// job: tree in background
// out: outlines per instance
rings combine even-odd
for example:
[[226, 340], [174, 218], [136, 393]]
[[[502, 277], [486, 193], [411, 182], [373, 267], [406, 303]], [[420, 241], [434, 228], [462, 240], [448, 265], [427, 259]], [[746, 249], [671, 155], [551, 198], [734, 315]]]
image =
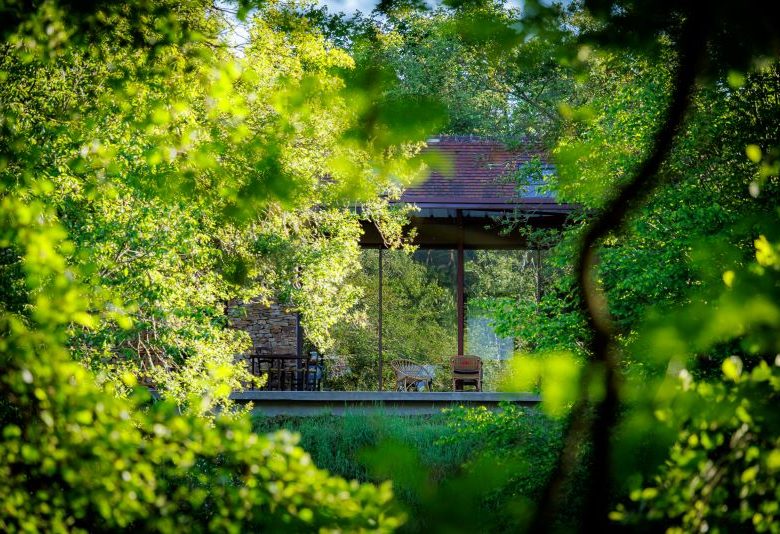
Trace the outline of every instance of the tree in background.
[[[243, 418], [210, 412], [244, 377], [234, 359], [246, 341], [225, 328], [224, 306], [230, 299], [278, 290], [286, 259], [301, 267], [300, 291], [309, 292], [327, 279], [321, 294], [332, 295], [356, 258], [356, 220], [346, 207], [353, 199], [373, 202], [374, 212], [385, 213], [377, 195], [414, 174], [419, 165], [409, 157], [426, 132], [421, 123], [389, 124], [386, 118], [407, 107], [397, 100], [390, 104], [371, 98], [368, 86], [341, 75], [354, 67], [346, 53], [326, 47], [321, 37], [292, 13], [269, 6], [252, 20], [253, 43], [242, 57], [233, 56], [218, 37], [224, 8], [206, 2], [73, 5], [51, 1], [30, 6], [12, 3], [2, 6], [0, 161], [0, 239], [3, 287], [0, 308], [0, 344], [2, 441], [0, 445], [0, 528], [7, 531], [124, 529], [159, 530], [351, 529], [390, 530], [403, 519], [390, 504], [390, 488], [350, 483], [318, 470], [290, 436], [257, 437]], [[152, 400], [146, 388], [137, 387], [137, 376], [150, 377], [176, 404]], [[310, 303], [311, 332], [332, 308], [327, 304]]]
[[[414, 2], [382, 2], [371, 14], [333, 15], [324, 8], [310, 10], [307, 15], [321, 26], [327, 38], [350, 52], [358, 65], [379, 69], [398, 82], [386, 88], [386, 94], [391, 97], [438, 101], [446, 112], [446, 120], [437, 133], [499, 137], [511, 145], [532, 143], [546, 145], [555, 139], [561, 124], [557, 109], [561, 101], [580, 102], [572, 70], [556, 55], [560, 49], [550, 45], [550, 31], [570, 23], [574, 13], [559, 11], [553, 21], [547, 21], [545, 32], [524, 34], [518, 31], [521, 12], [503, 2], [480, 1], [445, 3], [429, 8]], [[555, 30], [555, 38], [571, 40], [571, 34]]]
[[[253, 66], [226, 58], [214, 37], [220, 18], [206, 3], [76, 4], [47, 1], [32, 11], [17, 3], [2, 6], [3, 65], [0, 222], [3, 292], [0, 331], [2, 441], [0, 445], [0, 525], [6, 530], [175, 529], [392, 529], [401, 522], [386, 487], [362, 486], [326, 476], [284, 435], [258, 438], [243, 421], [203, 420], [164, 402], [153, 404], [120, 367], [104, 386], [71, 357], [70, 348], [101, 357], [105, 344], [92, 331], [114, 336], [140, 322], [165, 324], [168, 343], [190, 327], [222, 317], [208, 307], [263, 268], [279, 272], [242, 250], [254, 225], [316, 247], [324, 244], [304, 232], [318, 202], [337, 209], [344, 192], [366, 182], [370, 192], [409, 170], [405, 142], [421, 141], [434, 128], [428, 99], [404, 100], [379, 60], [355, 63], [311, 35], [309, 21], [290, 10], [263, 10], [254, 30], [262, 37]], [[541, 378], [546, 409], [569, 414], [565, 443], [545, 490], [525, 517], [532, 532], [551, 530], [576, 469], [582, 467], [582, 530], [607, 531], [620, 522], [650, 530], [777, 529], [778, 391], [780, 234], [777, 208], [778, 140], [777, 6], [767, 2], [659, 2], [586, 0], [580, 27], [562, 26], [560, 9], [527, 1], [520, 21], [479, 4], [463, 5], [458, 34], [508, 58], [520, 43], [541, 37], [578, 83], [593, 82], [593, 91], [559, 108], [566, 119], [558, 147], [558, 194], [588, 208], [557, 250], [562, 276], [535, 312], [536, 346], [570, 350], [518, 360], [520, 388]], [[220, 329], [202, 328], [213, 338], [186, 340], [187, 358], [197, 363], [197, 346], [233, 346]], [[186, 243], [173, 254], [138, 255], [122, 243], [154, 248], [150, 229], [159, 227], [164, 247]], [[215, 395], [236, 376], [219, 363], [209, 370]], [[171, 264], [176, 262], [195, 282], [186, 289]], [[105, 255], [140, 271], [124, 274]], [[333, 181], [320, 180], [316, 169], [327, 169]], [[204, 236], [220, 238], [220, 245], [199, 242]], [[286, 217], [303, 214], [299, 228]], [[136, 312], [133, 299], [144, 305], [147, 315]], [[133, 286], [149, 279], [151, 291]]]
[[[777, 419], [769, 407], [777, 396], [776, 334], [777, 301], [772, 258], [777, 221], [777, 117], [776, 31], [747, 13], [772, 12], [772, 7], [759, 1], [749, 6], [678, 4], [583, 2], [596, 23], [581, 34], [574, 56], [593, 70], [597, 84], [602, 73], [615, 82], [588, 107], [568, 109], [575, 123], [557, 147], [560, 171], [557, 186], [562, 198], [583, 203], [592, 211], [564, 246], [574, 251], [569, 280], [562, 279], [558, 295], [571, 297], [562, 307], [551, 301], [543, 303], [552, 314], [539, 313], [537, 318], [554, 325], [558, 311], [564, 312], [559, 328], [576, 325], [564, 339], [580, 341], [574, 349], [585, 357], [565, 451], [530, 528], [543, 526], [562, 504], [558, 498], [564, 480], [570, 478], [578, 445], [588, 441], [592, 453], [582, 525], [586, 529], [608, 529], [610, 520], [625, 520], [624, 507], [608, 512], [623, 497], [642, 504], [631, 506], [633, 524], [641, 528], [728, 529], [748, 521], [758, 530], [773, 530], [776, 501], [774, 449], [777, 445]], [[556, 365], [528, 362], [547, 382], [572, 372], [558, 357]]]
[[[413, 251], [397, 250], [384, 251], [383, 262], [383, 354], [386, 362], [395, 359], [410, 359], [425, 364], [433, 364], [438, 371], [433, 385], [438, 389], [451, 390], [450, 359], [457, 351], [457, 318], [455, 303], [456, 252], [452, 250], [418, 250]], [[534, 303], [536, 298], [536, 251], [495, 251], [477, 250], [468, 252], [465, 263], [468, 318], [484, 318], [489, 329], [500, 323], [494, 319], [515, 306]], [[366, 249], [361, 256], [361, 270], [349, 279], [350, 284], [361, 290], [361, 296], [348, 318], [340, 321], [333, 330], [334, 345], [333, 355], [347, 362], [350, 372], [342, 378], [328, 383], [328, 389], [374, 390], [377, 386], [378, 355], [378, 251]], [[496, 361], [498, 354], [480, 353], [485, 367], [485, 390], [495, 390], [503, 380], [504, 362]], [[469, 346], [480, 347], [486, 340], [477, 338], [480, 333], [467, 330], [466, 335]], [[392, 385], [394, 377], [389, 367], [385, 365], [385, 382]]]
[[[556, 511], [567, 505], [560, 498], [583, 448], [591, 451], [582, 520], [583, 530], [605, 530], [612, 521], [629, 521], [634, 528], [729, 529], [748, 523], [758, 530], [773, 530], [776, 516], [777, 418], [771, 407], [777, 396], [777, 307], [775, 258], [777, 253], [778, 83], [776, 60], [780, 39], [772, 24], [778, 8], [767, 2], [731, 3], [586, 1], [573, 6], [565, 27], [559, 7], [527, 2], [521, 20], [509, 22], [492, 15], [475, 27], [491, 30], [490, 49], [511, 58], [521, 34], [526, 40], [545, 36], [546, 52], [566, 68], [571, 90], [556, 100], [561, 119], [551, 142], [558, 173], [552, 184], [560, 199], [584, 207], [549, 257], [554, 276], [540, 305], [507, 307], [500, 326], [528, 341], [543, 357], [519, 359], [516, 386], [528, 387], [541, 377], [547, 407], [556, 411], [573, 405], [565, 449], [530, 524], [531, 531], [550, 530]], [[417, 70], [426, 47], [402, 46], [410, 80], [444, 79], [435, 68]], [[471, 71], [468, 54], [442, 56], [463, 58], [461, 84], [480, 79], [490, 68]], [[500, 100], [474, 100], [470, 109], [502, 117]], [[446, 13], [475, 9], [475, 22], [484, 3], [458, 4]], [[409, 12], [407, 4], [388, 2], [382, 8], [388, 14]], [[433, 84], [447, 97], [446, 83]], [[462, 35], [480, 36], [473, 28]]]
[[[547, 34], [521, 34], [511, 28], [521, 13], [501, 2], [468, 2], [429, 8], [410, 2], [390, 2], [379, 5], [371, 14], [348, 17], [343, 14], [331, 15], [325, 7], [310, 9], [305, 15], [320, 26], [330, 41], [350, 51], [356, 64], [394, 82], [382, 88], [386, 97], [439, 101], [446, 113], [439, 133], [498, 137], [511, 146], [546, 146], [554, 141], [562, 125], [557, 106], [562, 99], [574, 106], [582, 99], [579, 91], [590, 87], [575, 82], [573, 69], [558, 60], [559, 48], [551, 46]], [[524, 332], [520, 337], [504, 318], [508, 315], [514, 317], [516, 307], [532, 308], [536, 292], [523, 289], [535, 276], [526, 264], [511, 265], [500, 261], [478, 261], [469, 267], [480, 280], [469, 281], [473, 310], [480, 308], [503, 336], [516, 337], [523, 345], [536, 341]], [[501, 288], [502, 298], [487, 295], [483, 290], [491, 279], [500, 284], [499, 278], [505, 281], [515, 278], [523, 279], [511, 292]], [[348, 352], [368, 351], [375, 355], [376, 332], [365, 331], [365, 343], [353, 345]], [[578, 18], [578, 12], [559, 12], [549, 27], [558, 27]], [[389, 309], [389, 313], [415, 315], [413, 311]], [[569, 40], [571, 35], [559, 32], [555, 36]], [[522, 226], [522, 222], [506, 221], [515, 226]], [[385, 340], [395, 339], [389, 333]], [[337, 335], [346, 335], [342, 328]]]
[[[355, 293], [343, 281], [358, 265], [359, 216], [347, 208], [356, 198], [372, 202], [371, 212], [390, 240], [396, 239], [387, 202], [376, 198], [416, 174], [415, 164], [408, 161], [415, 148], [376, 137], [368, 144], [352, 139], [365, 110], [351, 103], [361, 86], [347, 86], [338, 69], [355, 70], [351, 58], [341, 50], [328, 48], [321, 36], [302, 19], [270, 6], [249, 21], [250, 41], [239, 58], [216, 36], [222, 25], [222, 10], [195, 3], [176, 15], [176, 24], [188, 26], [182, 42], [154, 48], [154, 56], [132, 51], [110, 33], [85, 46], [7, 44], [2, 60], [5, 144], [14, 150], [3, 171], [9, 188], [24, 194], [25, 202], [40, 202], [48, 210], [47, 220], [61, 224], [74, 248], [62, 254], [84, 284], [93, 289], [88, 307], [111, 312], [87, 317], [69, 327], [68, 346], [104, 380], [117, 380], [126, 370], [136, 373], [184, 406], [190, 396], [222, 402], [250, 376], [234, 357], [247, 347], [248, 337], [227, 327], [227, 302], [257, 298], [283, 298], [301, 310], [303, 324], [311, 339], [327, 347], [329, 326], [353, 303]], [[20, 282], [22, 255], [10, 247], [4, 250], [9, 292], [3, 299], [25, 314], [32, 299]], [[209, 409], [210, 401], [198, 402], [195, 410]]]
[[[418, 261], [412, 252], [401, 250], [390, 250], [383, 253], [383, 355], [385, 362], [383, 380], [389, 390], [396, 381], [388, 362], [394, 359], [410, 359], [425, 364], [433, 364], [444, 372], [436, 373], [435, 389], [451, 388], [448, 375], [449, 357], [456, 353], [456, 317], [454, 296], [451, 285], [435, 268]], [[362, 295], [350, 318], [339, 323], [332, 334], [336, 342], [333, 349], [335, 355], [345, 359], [351, 371], [337, 381], [328, 382], [327, 387], [337, 389], [375, 390], [378, 386], [378, 250], [365, 250], [361, 256], [362, 268], [349, 282], [361, 290]]]

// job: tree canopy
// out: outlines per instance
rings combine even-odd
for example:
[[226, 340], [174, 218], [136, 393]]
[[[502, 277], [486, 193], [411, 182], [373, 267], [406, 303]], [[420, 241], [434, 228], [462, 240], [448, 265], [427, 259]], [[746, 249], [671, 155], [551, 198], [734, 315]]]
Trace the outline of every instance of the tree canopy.
[[[0, 522], [4, 530], [84, 530], [132, 526], [169, 532], [185, 524], [204, 529], [351, 527], [384, 530], [398, 524], [400, 516], [389, 508], [389, 489], [349, 483], [316, 470], [290, 437], [257, 438], [241, 418], [204, 418], [249, 376], [235, 356], [247, 346], [246, 337], [226, 327], [228, 303], [245, 298], [286, 294], [302, 309], [311, 335], [325, 335], [328, 320], [338, 315], [340, 283], [357, 261], [357, 215], [348, 209], [350, 201], [367, 200], [393, 240], [392, 215], [378, 196], [413, 178], [421, 166], [412, 154], [425, 133], [413, 120], [391, 128], [387, 123], [395, 103], [380, 110], [366, 87], [344, 74], [355, 70], [350, 56], [330, 46], [302, 20], [266, 5], [249, 20], [251, 44], [238, 56], [218, 36], [225, 23], [223, 9], [206, 2], [125, 5], [95, 4], [81, 11], [68, 4], [44, 2], [28, 13], [24, 6], [8, 5], [0, 63], [2, 115], [2, 320], [3, 510]], [[150, 400], [136, 379], [152, 384], [178, 407]]]
[[[565, 6], [529, 1], [519, 11], [494, 2], [450, 2], [434, 9], [408, 2], [382, 2], [374, 13], [350, 20], [298, 3], [102, 2], [7, 2], [0, 7], [0, 417], [0, 526], [5, 530], [181, 529], [392, 530], [404, 521], [388, 487], [345, 481], [317, 469], [289, 435], [256, 436], [243, 416], [227, 411], [229, 392], [251, 378], [234, 357], [247, 347], [247, 337], [226, 327], [231, 304], [259, 296], [284, 300], [301, 311], [309, 336], [323, 347], [332, 343], [331, 330], [355, 303], [360, 217], [372, 217], [388, 245], [401, 245], [404, 216], [387, 202], [427, 169], [417, 151], [431, 133], [473, 133], [547, 147], [558, 169], [548, 184], [559, 199], [581, 207], [547, 253], [546, 292], [540, 302], [502, 300], [493, 310], [497, 329], [521, 337], [530, 352], [515, 359], [514, 388], [541, 387], [546, 410], [566, 417], [566, 435], [555, 468], [522, 526], [534, 532], [553, 529], [573, 478], [583, 481], [580, 529], [737, 530], [778, 531], [780, 300], [780, 182], [780, 92], [778, 6], [771, 2], [670, 2], [587, 0]], [[223, 36], [234, 14], [245, 21], [250, 41], [237, 53]], [[403, 264], [409, 283], [437, 292], [413, 266]], [[154, 384], [164, 399], [151, 398], [147, 385]]]

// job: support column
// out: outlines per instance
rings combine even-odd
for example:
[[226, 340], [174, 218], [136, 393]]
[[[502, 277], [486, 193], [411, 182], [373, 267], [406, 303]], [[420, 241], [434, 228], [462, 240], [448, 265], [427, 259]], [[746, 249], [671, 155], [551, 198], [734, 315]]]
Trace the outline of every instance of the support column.
[[464, 346], [465, 336], [465, 302], [464, 279], [464, 247], [463, 224], [462, 214], [461, 210], [457, 210], [458, 236], [457, 261], [457, 320], [458, 354], [463, 356], [465, 348]]
[[[297, 383], [296, 386], [298, 390], [305, 390], [308, 377], [307, 371], [308, 369], [308, 364], [304, 364], [302, 359], [303, 351], [303, 331], [301, 321], [301, 314], [299, 310], [296, 313], [295, 333], [296, 337], [296, 354], [297, 358], [296, 365], [297, 369], [296, 376]], [[296, 270], [295, 288], [300, 289], [301, 285], [301, 267], [297, 265]]]
[[378, 390], [383, 392], [383, 247], [380, 245], [378, 256]]

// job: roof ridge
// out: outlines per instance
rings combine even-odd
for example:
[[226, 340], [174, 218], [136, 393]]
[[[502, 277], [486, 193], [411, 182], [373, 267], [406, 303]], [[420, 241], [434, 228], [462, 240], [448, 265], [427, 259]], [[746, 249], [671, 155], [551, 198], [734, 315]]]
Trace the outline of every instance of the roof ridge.
[[486, 145], [498, 145], [503, 149], [512, 152], [528, 151], [539, 152], [546, 152], [542, 143], [528, 139], [513, 142], [509, 142], [506, 138], [502, 138], [497, 136], [486, 136], [473, 134], [451, 135], [442, 135], [431, 136], [426, 140], [428, 147], [434, 147], [439, 144], [448, 143], [461, 143], [479, 146]]
[[451, 141], [466, 142], [500, 143], [504, 144], [503, 140], [495, 136], [485, 136], [474, 134], [460, 134], [456, 135], [444, 134], [438, 134], [430, 137], [427, 141], [429, 142], [439, 142], [443, 140]]

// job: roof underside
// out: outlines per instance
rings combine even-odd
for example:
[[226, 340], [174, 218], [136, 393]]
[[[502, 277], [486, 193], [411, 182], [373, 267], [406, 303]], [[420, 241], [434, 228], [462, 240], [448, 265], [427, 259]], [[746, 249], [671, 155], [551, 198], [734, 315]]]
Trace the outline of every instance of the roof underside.
[[[436, 152], [449, 162], [449, 172], [444, 173], [435, 171], [421, 183], [409, 188], [403, 194], [399, 202], [414, 204], [420, 208], [410, 222], [417, 231], [416, 245], [425, 248], [456, 248], [462, 241], [464, 248], [500, 249], [505, 248], [527, 248], [526, 240], [517, 229], [509, 231], [506, 222], [507, 215], [523, 221], [523, 225], [537, 227], [561, 227], [573, 206], [558, 203], [551, 194], [542, 188], [542, 182], [532, 183], [519, 187], [514, 176], [520, 167], [538, 158], [542, 164], [543, 173], [553, 170], [545, 161], [544, 153], [536, 147], [509, 149], [498, 141], [473, 137], [440, 137], [429, 140], [425, 151]], [[382, 239], [374, 225], [366, 220], [361, 244], [366, 247], [382, 246]]]

